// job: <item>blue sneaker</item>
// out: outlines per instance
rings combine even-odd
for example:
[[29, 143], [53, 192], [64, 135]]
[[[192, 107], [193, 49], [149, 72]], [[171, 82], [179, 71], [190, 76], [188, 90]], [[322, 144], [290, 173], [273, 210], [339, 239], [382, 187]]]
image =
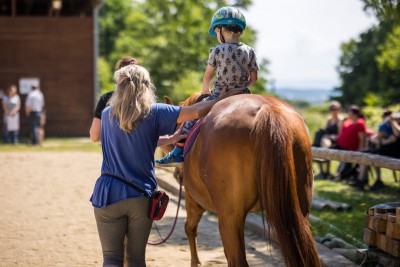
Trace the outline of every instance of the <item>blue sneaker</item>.
[[158, 159], [155, 160], [155, 165], [161, 167], [179, 167], [183, 165], [184, 159], [182, 153], [183, 155], [183, 150], [179, 148], [175, 148], [174, 150], [167, 154], [164, 158]]

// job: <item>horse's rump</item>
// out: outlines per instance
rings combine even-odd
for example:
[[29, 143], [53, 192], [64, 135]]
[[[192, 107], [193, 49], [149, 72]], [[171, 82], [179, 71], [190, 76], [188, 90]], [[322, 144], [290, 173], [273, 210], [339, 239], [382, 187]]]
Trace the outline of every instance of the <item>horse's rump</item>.
[[[304, 121], [290, 106], [281, 100], [270, 96], [250, 95], [236, 95], [228, 98], [216, 104], [205, 118], [198, 137], [192, 148], [185, 157], [184, 170], [185, 189], [191, 200], [204, 209], [217, 212], [220, 223], [220, 230], [228, 260], [234, 262], [239, 262], [237, 266], [245, 266], [242, 259], [229, 259], [231, 255], [244, 252], [235, 250], [234, 247], [243, 247], [243, 233], [244, 221], [248, 212], [253, 211], [264, 210], [267, 221], [277, 234], [287, 266], [319, 266], [319, 261], [308, 225], [307, 217], [311, 206], [312, 182], [311, 153], [310, 143]], [[223, 227], [231, 227], [230, 231]]]
[[216, 104], [205, 118], [201, 126], [201, 130], [197, 140], [185, 158], [185, 169], [190, 177], [187, 182], [196, 184], [195, 188], [189, 186], [188, 190], [197, 191], [192, 193], [202, 199], [207, 198], [205, 209], [215, 211], [215, 207], [216, 201], [211, 201], [212, 198], [216, 199], [220, 195], [224, 195], [228, 201], [242, 201], [243, 212], [256, 211], [260, 210], [258, 199], [258, 182], [254, 178], [255, 176], [256, 164], [253, 141], [251, 139], [251, 133], [256, 123], [255, 120], [257, 114], [263, 105], [279, 107], [287, 112], [293, 113], [293, 110], [284, 102], [279, 99], [272, 97], [266, 97], [258, 95], [237, 95], [226, 99]]

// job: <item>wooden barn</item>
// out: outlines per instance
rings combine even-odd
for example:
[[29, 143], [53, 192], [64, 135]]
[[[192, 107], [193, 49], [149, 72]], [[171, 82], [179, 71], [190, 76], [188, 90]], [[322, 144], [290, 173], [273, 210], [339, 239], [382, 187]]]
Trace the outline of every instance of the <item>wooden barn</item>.
[[21, 128], [19, 137], [29, 137], [29, 131], [28, 119], [25, 114], [24, 103], [31, 83], [38, 83], [45, 97], [47, 120], [45, 129], [47, 136], [69, 137], [78, 136], [87, 136], [92, 119], [97, 88], [96, 77], [96, 16], [101, 0], [0, 0], [0, 90], [4, 91], [11, 84], [17, 84], [22, 104], [20, 115]]

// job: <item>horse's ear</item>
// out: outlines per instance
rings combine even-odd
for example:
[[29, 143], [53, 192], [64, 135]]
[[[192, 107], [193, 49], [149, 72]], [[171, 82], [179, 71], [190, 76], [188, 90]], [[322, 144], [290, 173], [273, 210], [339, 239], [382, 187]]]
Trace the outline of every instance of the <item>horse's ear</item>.
[[168, 104], [173, 105], [173, 102], [171, 98], [165, 95], [164, 94], [164, 98], [167, 105]]

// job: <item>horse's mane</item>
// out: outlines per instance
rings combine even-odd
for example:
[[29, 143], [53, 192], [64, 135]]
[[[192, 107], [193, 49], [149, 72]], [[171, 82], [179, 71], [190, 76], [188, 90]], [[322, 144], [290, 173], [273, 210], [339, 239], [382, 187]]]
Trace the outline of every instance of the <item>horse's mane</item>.
[[200, 93], [199, 93], [195, 92], [197, 93], [192, 93], [188, 98], [183, 101], [182, 101], [178, 104], [181, 106], [188, 106], [192, 105], [196, 103], [196, 101], [200, 95]]

